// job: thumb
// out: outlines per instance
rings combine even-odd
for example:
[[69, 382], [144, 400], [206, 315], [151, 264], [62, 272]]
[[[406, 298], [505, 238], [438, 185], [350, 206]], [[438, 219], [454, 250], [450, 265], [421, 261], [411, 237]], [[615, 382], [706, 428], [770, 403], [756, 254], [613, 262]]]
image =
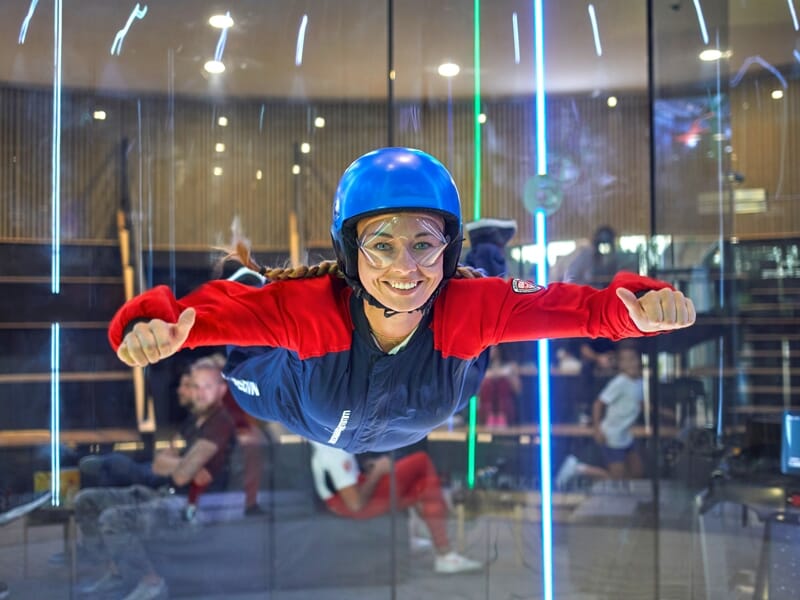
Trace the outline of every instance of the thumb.
[[646, 315], [638, 299], [633, 292], [625, 288], [621, 287], [616, 289], [616, 296], [622, 301], [632, 318], [641, 317], [645, 317]]
[[194, 308], [187, 308], [180, 314], [179, 318], [172, 331], [174, 340], [180, 345], [184, 343], [188, 337], [191, 330], [195, 322], [196, 312]]

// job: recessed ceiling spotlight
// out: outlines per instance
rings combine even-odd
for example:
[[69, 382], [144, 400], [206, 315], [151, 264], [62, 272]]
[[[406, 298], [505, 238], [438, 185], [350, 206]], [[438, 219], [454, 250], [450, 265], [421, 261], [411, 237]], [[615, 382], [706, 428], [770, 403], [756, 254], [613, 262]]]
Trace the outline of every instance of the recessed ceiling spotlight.
[[784, 97], [784, 93], [782, 89], [776, 89], [771, 92], [771, 98], [776, 100], [780, 99]]
[[719, 60], [724, 56], [721, 50], [715, 49], [704, 49], [699, 55], [699, 60], [707, 62], [711, 62]]
[[323, 117], [319, 116], [315, 118], [314, 123], [315, 127], [320, 128], [324, 128], [326, 123], [325, 119]]
[[228, 118], [225, 116], [219, 116], [217, 122], [219, 127], [226, 127], [228, 124]]
[[487, 117], [485, 113], [480, 113], [477, 118], [478, 122], [481, 124], [485, 124], [487, 120]]
[[234, 22], [232, 18], [229, 13], [227, 14], [218, 14], [214, 15], [209, 18], [209, 23], [212, 27], [221, 29], [225, 29], [229, 28], [233, 26]]
[[225, 144], [221, 142], [217, 142], [215, 145], [215, 150], [217, 153], [221, 153], [225, 152]]
[[214, 60], [208, 60], [204, 65], [205, 71], [211, 74], [217, 74], [221, 73], [225, 71], [225, 66], [222, 61]]
[[607, 103], [608, 107], [613, 108], [617, 106], [618, 102], [618, 100], [616, 96], [609, 96], [607, 100]]
[[223, 173], [223, 168], [220, 166], [217, 166], [213, 167], [213, 175], [216, 176], [221, 176]]
[[457, 75], [460, 71], [460, 66], [454, 63], [447, 62], [447, 63], [440, 64], [437, 70], [439, 75], [445, 77], [453, 77]]
[[93, 118], [96, 120], [106, 120], [107, 116], [107, 115], [106, 111], [100, 109], [93, 111]]
[[300, 174], [301, 170], [300, 165], [296, 164], [295, 163], [292, 167], [292, 174], [296, 175]]
[[304, 143], [301, 143], [300, 148], [301, 153], [306, 154], [310, 152], [311, 148], [310, 144], [306, 142], [302, 142]]

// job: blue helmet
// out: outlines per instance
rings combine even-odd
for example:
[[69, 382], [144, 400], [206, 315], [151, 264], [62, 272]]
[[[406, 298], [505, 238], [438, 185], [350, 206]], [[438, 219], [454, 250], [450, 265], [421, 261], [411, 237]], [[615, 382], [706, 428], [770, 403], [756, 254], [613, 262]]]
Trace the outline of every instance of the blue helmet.
[[383, 213], [410, 211], [431, 212], [443, 217], [449, 242], [444, 254], [443, 271], [444, 280], [451, 278], [456, 270], [462, 247], [462, 225], [459, 195], [453, 179], [442, 163], [427, 153], [414, 149], [393, 147], [379, 149], [368, 153], [355, 160], [342, 175], [334, 198], [331, 233], [334, 248], [340, 267], [349, 281], [358, 281], [357, 261], [356, 224], [362, 218]]

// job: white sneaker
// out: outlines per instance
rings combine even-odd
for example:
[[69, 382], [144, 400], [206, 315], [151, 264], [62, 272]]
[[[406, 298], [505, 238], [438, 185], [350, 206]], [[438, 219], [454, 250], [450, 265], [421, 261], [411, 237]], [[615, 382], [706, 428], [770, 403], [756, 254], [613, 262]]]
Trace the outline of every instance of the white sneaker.
[[438, 555], [435, 560], [434, 571], [437, 573], [448, 574], [480, 570], [483, 568], [483, 564], [479, 562], [465, 557], [453, 551], [443, 555]]
[[556, 490], [564, 490], [570, 481], [577, 475], [579, 463], [578, 459], [573, 455], [569, 455], [564, 461], [558, 471], [555, 481]]

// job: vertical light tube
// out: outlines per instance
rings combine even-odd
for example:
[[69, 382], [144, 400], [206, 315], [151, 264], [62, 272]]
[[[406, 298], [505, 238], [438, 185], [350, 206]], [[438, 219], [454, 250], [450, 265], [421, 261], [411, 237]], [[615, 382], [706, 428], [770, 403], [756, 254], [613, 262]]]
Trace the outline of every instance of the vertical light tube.
[[[473, 112], [474, 134], [474, 191], [473, 220], [480, 220], [481, 208], [481, 164], [482, 152], [480, 115], [481, 111], [480, 58], [480, 0], [474, 0], [474, 25], [473, 29], [474, 45], [474, 108]], [[475, 458], [477, 414], [477, 396], [472, 396], [469, 402], [467, 487], [470, 489], [474, 488], [475, 476]]]
[[[60, 221], [60, 175], [61, 153], [61, 103], [62, 81], [62, 17], [63, 11], [62, 0], [54, 0], [53, 100], [52, 111], [51, 186], [51, 294], [60, 294], [60, 246], [61, 242]], [[52, 323], [51, 328], [51, 409], [50, 430], [51, 452], [51, 504], [55, 506], [60, 504], [60, 344], [60, 328], [58, 323]]]
[[476, 436], [477, 412], [477, 398], [474, 396], [470, 398], [469, 407], [468, 455], [467, 468], [467, 485], [468, 489], [473, 489], [475, 484], [475, 458]]
[[62, 0], [55, 0], [54, 29], [53, 82], [51, 172], [51, 293], [60, 294], [60, 245], [61, 241], [60, 222], [60, 175], [61, 153], [61, 120], [62, 64]]
[[[546, 339], [538, 340], [538, 373], [539, 395], [540, 445], [540, 464], [542, 531], [542, 583], [544, 600], [553, 600], [552, 521], [551, 441], [550, 436], [550, 390], [549, 343]], [[536, 141], [537, 175], [547, 175], [546, 114], [546, 95], [544, 81], [544, 55], [543, 32], [544, 19], [542, 0], [534, 0], [534, 39], [536, 90]], [[536, 283], [543, 286], [547, 285], [547, 246], [545, 213], [543, 209], [537, 209], [534, 215], [534, 227], [536, 238], [536, 243], [539, 247], [539, 260], [536, 267]]]
[[51, 489], [51, 504], [57, 507], [60, 503], [60, 376], [60, 323], [51, 323], [51, 378], [50, 428], [51, 456], [50, 467]]
[[[541, 490], [543, 591], [545, 600], [553, 599], [552, 529], [552, 493], [551, 462], [550, 394], [549, 341], [541, 338], [537, 343], [538, 353], [538, 366], [540, 441], [540, 472]], [[534, 226], [539, 259], [536, 265], [536, 283], [542, 286], [547, 286], [547, 247], [545, 213], [543, 209], [537, 209], [534, 216]]]
[[473, 221], [481, 218], [481, 186], [482, 170], [481, 166], [482, 148], [482, 136], [480, 119], [481, 109], [480, 53], [480, 0], [474, 0], [474, 55], [473, 59], [474, 65], [474, 108], [473, 112], [474, 134], [474, 210]]

